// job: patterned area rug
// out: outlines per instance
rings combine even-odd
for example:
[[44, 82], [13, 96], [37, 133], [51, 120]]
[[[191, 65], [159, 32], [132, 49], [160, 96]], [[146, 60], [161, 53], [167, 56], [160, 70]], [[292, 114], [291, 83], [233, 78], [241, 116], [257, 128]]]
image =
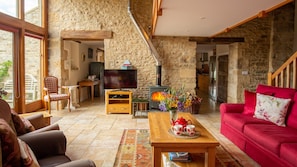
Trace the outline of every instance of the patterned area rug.
[[[152, 167], [151, 156], [152, 156], [151, 147], [149, 143], [149, 130], [147, 129], [126, 129], [128, 130], [124, 130], [123, 134], [117, 154], [115, 162], [114, 167]], [[219, 146], [218, 148], [217, 146], [216, 163], [216, 167], [241, 167], [240, 163], [235, 159], [221, 146]], [[202, 157], [205, 154], [201, 154]]]

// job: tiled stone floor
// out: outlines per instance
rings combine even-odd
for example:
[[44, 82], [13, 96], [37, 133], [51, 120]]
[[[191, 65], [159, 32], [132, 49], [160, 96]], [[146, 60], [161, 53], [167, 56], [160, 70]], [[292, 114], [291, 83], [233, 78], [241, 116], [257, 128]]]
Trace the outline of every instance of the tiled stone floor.
[[[67, 155], [72, 159], [91, 159], [96, 163], [97, 167], [113, 167], [114, 162], [118, 148], [119, 143], [122, 135], [123, 129], [134, 129], [149, 128], [148, 121], [147, 119], [133, 119], [131, 114], [106, 114], [105, 111], [104, 97], [98, 97], [93, 100], [95, 101], [88, 100], [80, 103], [80, 107], [70, 112], [66, 109], [58, 111], [52, 109], [52, 121], [58, 123], [61, 129], [65, 134], [68, 142], [67, 151]], [[220, 124], [220, 120], [219, 105], [210, 100], [202, 93], [198, 94], [203, 97], [203, 101], [199, 113], [194, 115], [217, 139], [236, 159], [240, 161], [242, 165], [249, 167], [255, 167], [259, 166], [244, 153], [240, 150], [219, 132]]]

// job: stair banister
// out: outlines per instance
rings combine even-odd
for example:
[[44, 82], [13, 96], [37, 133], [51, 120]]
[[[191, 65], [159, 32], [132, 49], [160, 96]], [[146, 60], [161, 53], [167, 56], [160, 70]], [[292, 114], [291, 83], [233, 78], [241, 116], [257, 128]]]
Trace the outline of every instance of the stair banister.
[[295, 52], [281, 67], [274, 72], [273, 73], [271, 72], [268, 73], [268, 80], [267, 84], [273, 86], [291, 88], [297, 88], [296, 82], [297, 82], [296, 70], [297, 52]]

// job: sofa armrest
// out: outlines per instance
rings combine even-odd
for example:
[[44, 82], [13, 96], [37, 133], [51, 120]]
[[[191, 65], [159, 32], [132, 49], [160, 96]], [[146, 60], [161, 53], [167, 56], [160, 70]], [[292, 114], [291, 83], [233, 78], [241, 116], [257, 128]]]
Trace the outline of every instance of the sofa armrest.
[[228, 113], [242, 113], [244, 110], [244, 104], [242, 103], [222, 103], [220, 106], [220, 110], [221, 114]]
[[85, 160], [81, 159], [83, 160], [76, 160], [66, 163], [56, 166], [58, 167], [96, 167], [95, 163], [91, 160]]
[[62, 131], [56, 130], [51, 130], [53, 131], [49, 131], [27, 135], [20, 136], [19, 138], [29, 145], [32, 150], [34, 153], [37, 159], [39, 159], [50, 156], [57, 155], [65, 155], [66, 149], [66, 138]]
[[36, 133], [40, 133], [48, 131], [56, 130], [60, 130], [60, 128], [58, 124], [53, 124], [49, 125], [45, 127], [39, 129], [26, 133], [20, 136], [24, 136], [31, 135]]
[[30, 122], [33, 126], [35, 129], [39, 129], [46, 126], [45, 123], [44, 118], [42, 113], [36, 113], [38, 114], [34, 114], [29, 116], [25, 116], [24, 118], [30, 121]]

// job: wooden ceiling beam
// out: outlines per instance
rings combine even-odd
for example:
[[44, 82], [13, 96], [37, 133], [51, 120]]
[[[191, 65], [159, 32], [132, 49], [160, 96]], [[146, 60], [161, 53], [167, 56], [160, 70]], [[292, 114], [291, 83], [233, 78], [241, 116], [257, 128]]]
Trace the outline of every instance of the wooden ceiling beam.
[[244, 42], [244, 38], [242, 37], [211, 37], [213, 38], [205, 37], [191, 37], [190, 36], [189, 41], [196, 42], [198, 44], [228, 44], [236, 42]]
[[157, 22], [158, 16], [162, 16], [162, 11], [163, 13], [162, 7], [161, 9], [162, 0], [153, 0], [153, 4], [152, 15], [152, 34], [154, 34]]
[[66, 30], [61, 32], [61, 38], [69, 40], [82, 40], [86, 39], [91, 40], [97, 40], [110, 39], [114, 36], [113, 35], [112, 31], [93, 31], [75, 30]]
[[294, 1], [295, 0], [286, 0], [281, 3], [266, 10], [261, 11], [257, 14], [246, 19], [236, 24], [226, 28], [226, 29], [211, 36], [214, 37], [220, 35], [220, 34], [228, 32], [233, 29], [248, 22], [257, 18], [262, 18], [267, 16], [268, 14], [269, 13], [285, 5]]

